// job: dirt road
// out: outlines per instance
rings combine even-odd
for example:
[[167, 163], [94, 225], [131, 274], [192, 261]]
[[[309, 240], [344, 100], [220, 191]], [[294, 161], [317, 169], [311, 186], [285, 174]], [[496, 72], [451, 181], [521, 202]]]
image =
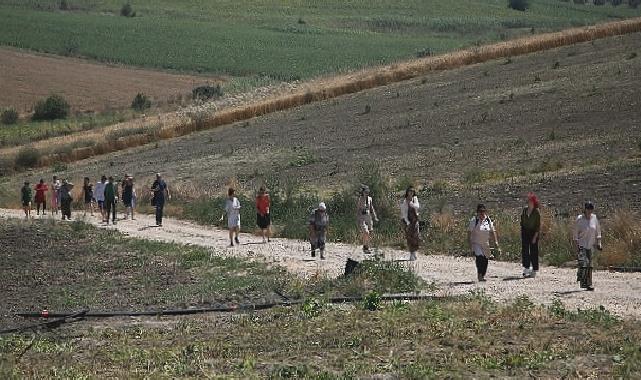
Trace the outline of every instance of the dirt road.
[[[598, 271], [594, 273], [595, 292], [581, 291], [575, 281], [577, 272], [572, 269], [549, 267], [543, 267], [537, 279], [522, 279], [519, 263], [490, 262], [487, 283], [477, 283], [474, 262], [469, 256], [464, 258], [436, 255], [428, 256], [420, 255], [417, 262], [405, 264], [429, 282], [433, 282], [438, 286], [437, 295], [458, 295], [476, 291], [483, 291], [495, 300], [510, 300], [524, 294], [536, 303], [549, 304], [557, 297], [569, 308], [588, 308], [602, 305], [612, 312], [625, 317], [637, 319], [641, 317], [641, 274], [617, 273]], [[309, 276], [319, 273], [337, 277], [343, 270], [348, 257], [361, 261], [365, 258], [359, 246], [345, 244], [328, 244], [326, 261], [310, 258], [307, 242], [287, 239], [274, 239], [270, 244], [262, 244], [261, 238], [246, 234], [241, 234], [241, 246], [228, 247], [228, 239], [226, 231], [178, 220], [166, 219], [162, 228], [155, 227], [153, 216], [138, 215], [135, 221], [127, 220], [120, 221], [116, 226], [101, 226], [96, 217], [88, 217], [86, 221], [101, 228], [116, 228], [128, 236], [159, 241], [197, 245], [211, 248], [214, 255], [242, 256], [255, 260], [264, 260], [284, 267], [300, 276]], [[398, 250], [385, 248], [380, 250], [387, 260], [407, 260], [407, 254]], [[0, 218], [19, 218], [24, 215], [19, 211], [2, 209], [0, 213]]]

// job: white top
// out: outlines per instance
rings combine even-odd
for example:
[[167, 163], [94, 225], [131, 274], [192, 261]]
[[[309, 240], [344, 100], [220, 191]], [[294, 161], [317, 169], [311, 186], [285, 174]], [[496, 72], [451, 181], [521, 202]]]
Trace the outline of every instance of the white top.
[[100, 202], [104, 202], [105, 200], [104, 192], [106, 183], [102, 183], [100, 181], [96, 183], [94, 193], [95, 200]]
[[227, 215], [228, 221], [228, 225], [230, 228], [240, 226], [240, 213], [241, 205], [238, 198], [234, 197], [231, 199], [227, 198], [226, 202], [225, 211]]
[[573, 235], [574, 240], [577, 242], [578, 246], [587, 249], [593, 249], [597, 239], [601, 239], [601, 229], [600, 224], [596, 215], [593, 213], [588, 221], [584, 213], [578, 216], [574, 226]]
[[471, 243], [486, 246], [484, 245], [489, 245], [490, 232], [495, 232], [495, 227], [489, 216], [482, 220], [475, 216], [470, 220], [468, 230], [471, 234]]
[[409, 207], [411, 207], [415, 209], [418, 215], [418, 210], [420, 209], [420, 205], [417, 196], [414, 196], [411, 202], [407, 203], [407, 199], [404, 199], [400, 206], [401, 216], [402, 220], [407, 224], [409, 225], [410, 223], [408, 216]]

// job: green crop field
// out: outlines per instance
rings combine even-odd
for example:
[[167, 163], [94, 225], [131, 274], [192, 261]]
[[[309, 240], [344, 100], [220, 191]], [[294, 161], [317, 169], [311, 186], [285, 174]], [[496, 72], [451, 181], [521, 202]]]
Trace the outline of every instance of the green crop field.
[[65, 0], [66, 10], [61, 10], [61, 0], [0, 0], [0, 44], [58, 54], [80, 56], [102, 61], [182, 71], [224, 74], [239, 77], [267, 77], [279, 81], [302, 79], [415, 57], [422, 52], [439, 53], [471, 45], [505, 39], [527, 33], [535, 33], [637, 16], [641, 12], [625, 5], [611, 6], [578, 5], [558, 0], [531, 0], [531, 8], [525, 12], [508, 9], [506, 0], [327, 0], [297, 1], [271, 0], [256, 1], [234, 0], [209, 1], [205, 0], [137, 0], [130, 2], [136, 17], [121, 17], [119, 12], [125, 0]]

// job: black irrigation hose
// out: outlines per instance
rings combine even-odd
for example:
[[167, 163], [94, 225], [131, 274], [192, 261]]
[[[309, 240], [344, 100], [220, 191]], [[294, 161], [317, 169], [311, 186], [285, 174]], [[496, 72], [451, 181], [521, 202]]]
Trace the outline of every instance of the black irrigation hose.
[[[80, 311], [69, 314], [70, 313], [65, 314], [52, 315], [50, 316], [56, 318], [54, 319], [32, 325], [19, 327], [0, 330], [0, 334], [6, 334], [20, 332], [28, 330], [43, 328], [43, 327], [50, 328], [56, 328], [65, 323], [72, 322], [85, 318], [88, 313], [88, 308]], [[40, 312], [37, 316], [41, 316]]]
[[[293, 301], [272, 303], [260, 304], [245, 304], [222, 307], [183, 309], [150, 310], [146, 311], [128, 311], [84, 312], [83, 317], [101, 318], [127, 316], [170, 316], [189, 315], [216, 312], [230, 312], [256, 310], [264, 310], [279, 306], [290, 306], [303, 304], [305, 300], [295, 300]], [[425, 295], [385, 295], [380, 298], [384, 301], [403, 300], [407, 301], [426, 300], [432, 300], [440, 297]], [[333, 297], [328, 300], [329, 303], [349, 303], [362, 301], [365, 297]], [[28, 313], [18, 313], [15, 315], [27, 318], [34, 318], [43, 317], [42, 313], [26, 312]], [[59, 318], [69, 318], [73, 315], [66, 313], [48, 313], [48, 317]]]
[[607, 270], [611, 272], [630, 273], [641, 273], [641, 267], [618, 267], [610, 266], [608, 267], [602, 268], [603, 270]]

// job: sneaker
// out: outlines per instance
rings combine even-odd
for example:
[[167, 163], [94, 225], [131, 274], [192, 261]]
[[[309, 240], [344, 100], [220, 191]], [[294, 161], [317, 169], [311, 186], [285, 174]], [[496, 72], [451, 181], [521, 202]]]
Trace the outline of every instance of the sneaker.
[[486, 281], [484, 277], [485, 276], [483, 276], [479, 274], [478, 275], [477, 277], [479, 282], [484, 282]]
[[524, 268], [523, 271], [523, 277], [526, 278], [531, 276], [532, 272], [530, 269], [531, 268]]
[[321, 260], [325, 260], [325, 257], [324, 252], [322, 249], [320, 252], [320, 258]]
[[415, 252], [411, 252], [410, 255], [409, 261], [416, 261], [417, 259], [416, 253]]
[[240, 244], [239, 239], [238, 237], [235, 237], [235, 240], [236, 244]]
[[317, 251], [313, 250], [311, 252], [311, 257], [315, 258], [314, 257], [316, 256], [316, 252]]
[[586, 289], [585, 287], [586, 291], [594, 291], [595, 290], [594, 287], [586, 287]]
[[535, 278], [537, 275], [538, 271], [534, 270], [532, 272], [531, 270], [530, 277], [531, 278]]
[[363, 253], [365, 254], [369, 254], [371, 253], [369, 247], [365, 245], [363, 247]]

